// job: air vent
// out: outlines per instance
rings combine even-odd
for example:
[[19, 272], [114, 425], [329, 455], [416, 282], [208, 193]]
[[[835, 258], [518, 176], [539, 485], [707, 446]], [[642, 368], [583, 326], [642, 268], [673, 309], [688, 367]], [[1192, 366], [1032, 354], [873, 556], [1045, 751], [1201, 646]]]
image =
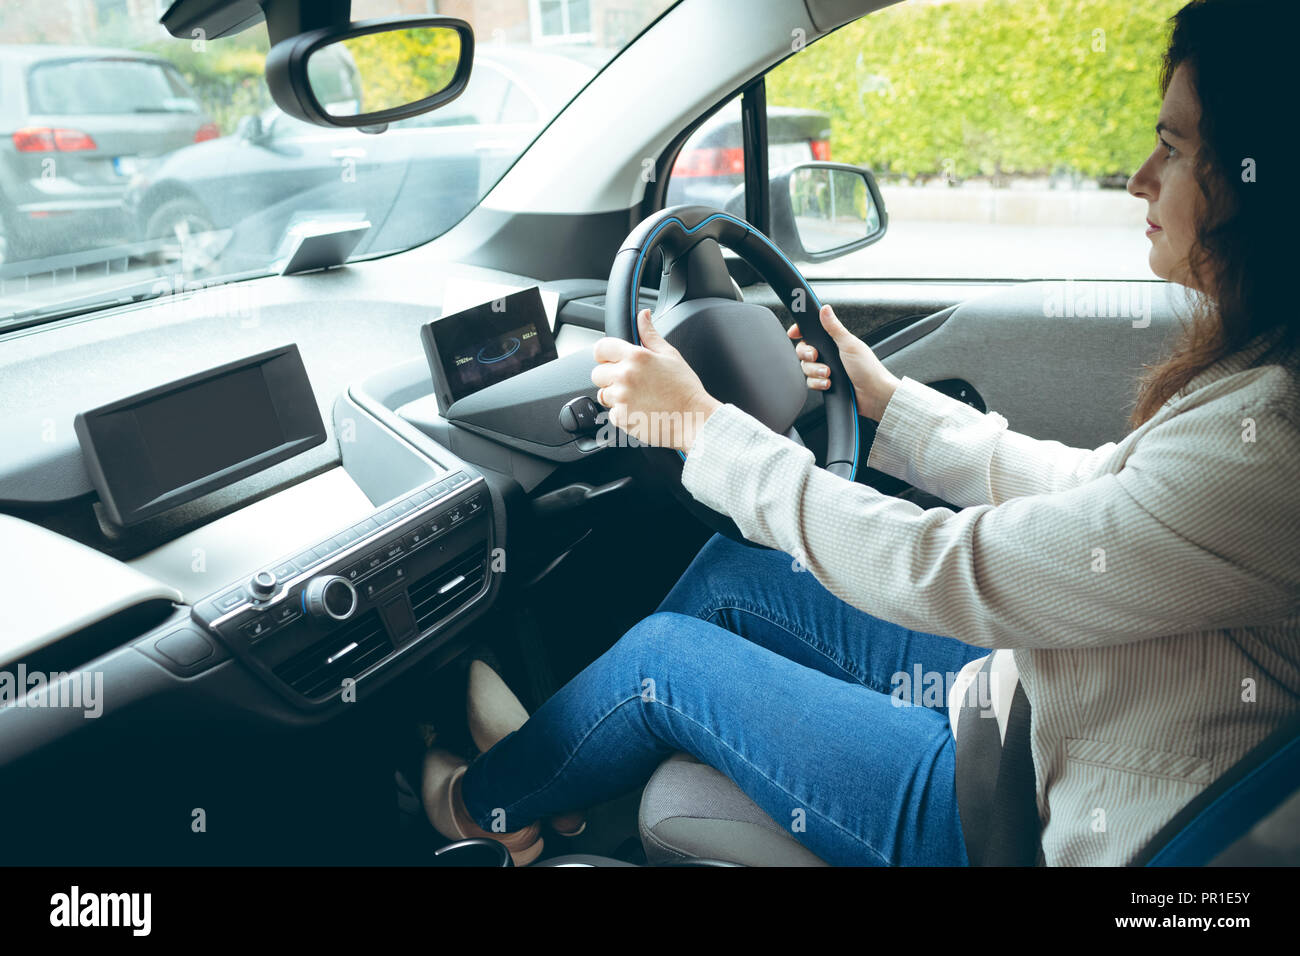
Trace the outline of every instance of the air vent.
[[486, 544], [410, 585], [409, 594], [419, 633], [424, 634], [465, 605], [482, 587], [486, 570]]
[[356, 620], [276, 667], [273, 673], [297, 692], [310, 699], [323, 699], [341, 687], [344, 679], [357, 677], [394, 650], [377, 611], [372, 608]]

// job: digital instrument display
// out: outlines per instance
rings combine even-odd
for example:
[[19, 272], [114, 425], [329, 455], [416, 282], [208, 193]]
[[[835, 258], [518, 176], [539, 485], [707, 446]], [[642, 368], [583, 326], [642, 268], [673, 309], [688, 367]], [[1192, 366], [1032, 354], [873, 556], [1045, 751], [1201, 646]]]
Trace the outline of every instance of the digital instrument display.
[[431, 368], [440, 410], [445, 412], [456, 400], [557, 358], [557, 351], [539, 290], [535, 287], [432, 321], [422, 328], [422, 339]]
[[326, 434], [317, 403], [296, 345], [290, 345], [227, 364], [77, 415], [74, 424], [88, 470], [110, 520], [123, 526], [139, 522], [278, 463], [324, 441]]

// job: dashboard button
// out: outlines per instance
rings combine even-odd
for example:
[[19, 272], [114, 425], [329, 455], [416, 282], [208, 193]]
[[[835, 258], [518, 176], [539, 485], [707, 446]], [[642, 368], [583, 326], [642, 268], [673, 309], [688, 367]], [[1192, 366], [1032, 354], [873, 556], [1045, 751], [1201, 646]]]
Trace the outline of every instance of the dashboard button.
[[380, 523], [381, 525], [386, 524], [398, 517], [398, 513], [395, 508], [390, 507], [377, 515], [376, 518]]
[[364, 561], [364, 571], [368, 571], [373, 570], [379, 567], [387, 560], [384, 551], [378, 551], [368, 556]]
[[319, 560], [313, 551], [308, 551], [296, 556], [293, 560], [299, 571], [305, 571], [314, 566]]
[[265, 616], [260, 616], [241, 627], [241, 632], [248, 640], [255, 640], [264, 636], [274, 628], [274, 624]]
[[412, 510], [415, 507], [413, 502], [408, 499], [404, 499], [395, 503], [393, 509], [399, 515], [405, 514]]
[[446, 479], [450, 487], [457, 487], [469, 481], [469, 476], [463, 472], [458, 472], [458, 473]]
[[465, 507], [469, 513], [476, 513], [483, 508], [482, 494], [472, 496], [465, 504]]
[[581, 434], [595, 430], [599, 424], [597, 418], [602, 409], [589, 396], [578, 396], [566, 403], [561, 410], [559, 417], [561, 427], [572, 433]]
[[406, 551], [402, 540], [396, 540], [388, 543], [385, 547], [382, 553], [386, 561], [400, 556]]
[[362, 587], [362, 592], [367, 599], [371, 600], [384, 591], [406, 579], [406, 569], [399, 565], [368, 580]]
[[429, 489], [426, 488], [410, 496], [408, 499], [418, 506], [433, 499]]
[[273, 572], [278, 581], [282, 582], [295, 576], [298, 572], [298, 570], [293, 562], [287, 562], [274, 568]]
[[380, 525], [372, 516], [354, 525], [353, 529], [359, 536], [367, 534], [377, 529]]
[[300, 616], [302, 612], [298, 604], [292, 601], [287, 601], [270, 611], [270, 616], [276, 625], [285, 624], [294, 620]]
[[433, 536], [425, 525], [421, 527], [411, 532], [404, 537], [403, 542], [404, 546], [409, 550], [416, 548], [425, 543]]
[[446, 514], [447, 519], [450, 525], [454, 525], [463, 519], [466, 515], [465, 510], [459, 505], [449, 510]]
[[356, 541], [359, 536], [353, 529], [349, 528], [338, 535], [333, 539], [333, 543], [340, 549], [344, 548]]
[[246, 597], [244, 590], [241, 586], [216, 597], [213, 602], [217, 609], [222, 612], [227, 612], [245, 601]]
[[319, 545], [313, 550], [319, 559], [323, 559], [327, 558], [340, 549], [331, 541]]
[[431, 536], [435, 536], [443, 532], [450, 526], [445, 513], [435, 516], [427, 525]]
[[580, 430], [573, 408], [571, 404], [566, 404], [560, 409], [559, 416], [559, 423], [564, 430], [571, 433], [575, 433]]
[[339, 573], [350, 582], [354, 583], [368, 570], [365, 560], [352, 565]]

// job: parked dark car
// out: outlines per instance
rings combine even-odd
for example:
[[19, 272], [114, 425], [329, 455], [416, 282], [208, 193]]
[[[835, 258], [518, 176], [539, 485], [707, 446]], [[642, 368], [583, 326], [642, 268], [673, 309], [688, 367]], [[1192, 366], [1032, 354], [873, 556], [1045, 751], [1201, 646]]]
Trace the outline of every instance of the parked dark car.
[[218, 129], [200, 107], [199, 99], [174, 66], [163, 59], [126, 50], [52, 45], [0, 45], [0, 263], [114, 241], [130, 234], [121, 199], [140, 161], [218, 136]]
[[[743, 193], [737, 188], [744, 183], [744, 157], [740, 103], [738, 98], [731, 101], [701, 125], [686, 143], [675, 161], [667, 189], [667, 205], [687, 203], [727, 208], [729, 201], [734, 205]], [[769, 143], [768, 164], [771, 171], [804, 162], [830, 160], [830, 117], [818, 111], [786, 107], [768, 107], [767, 114]], [[728, 211], [744, 213], [743, 206]]]

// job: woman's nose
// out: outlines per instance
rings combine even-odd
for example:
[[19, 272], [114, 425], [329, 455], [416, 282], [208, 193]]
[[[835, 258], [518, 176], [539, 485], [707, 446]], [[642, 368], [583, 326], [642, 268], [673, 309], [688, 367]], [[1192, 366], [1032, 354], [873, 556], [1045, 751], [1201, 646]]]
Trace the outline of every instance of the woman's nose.
[[1158, 188], [1158, 181], [1151, 169], [1154, 152], [1127, 181], [1126, 189], [1131, 195], [1151, 201], [1155, 199]]

